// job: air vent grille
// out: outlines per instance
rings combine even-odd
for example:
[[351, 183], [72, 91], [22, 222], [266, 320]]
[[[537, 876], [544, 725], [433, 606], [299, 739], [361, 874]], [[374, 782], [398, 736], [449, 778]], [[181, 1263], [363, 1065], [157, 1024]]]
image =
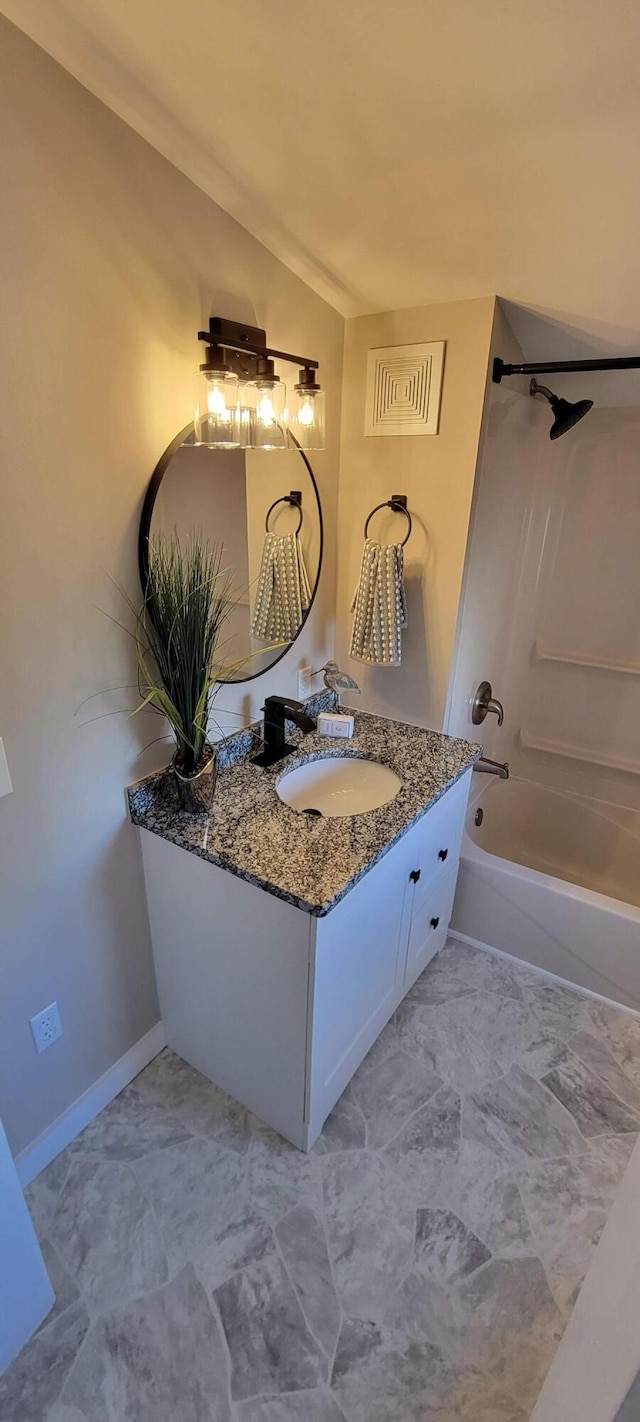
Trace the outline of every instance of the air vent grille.
[[368, 352], [365, 436], [383, 436], [437, 434], [445, 342], [436, 342], [373, 349]]

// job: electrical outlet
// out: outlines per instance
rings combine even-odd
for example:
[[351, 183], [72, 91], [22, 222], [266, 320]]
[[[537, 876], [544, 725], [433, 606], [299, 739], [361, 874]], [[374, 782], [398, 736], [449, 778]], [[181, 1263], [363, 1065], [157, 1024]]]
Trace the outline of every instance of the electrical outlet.
[[40, 1054], [62, 1036], [62, 1027], [57, 1003], [53, 1002], [41, 1012], [29, 1020], [36, 1050]]
[[299, 669], [298, 674], [298, 700], [304, 700], [311, 695], [311, 684], [313, 673], [311, 666], [307, 665]]

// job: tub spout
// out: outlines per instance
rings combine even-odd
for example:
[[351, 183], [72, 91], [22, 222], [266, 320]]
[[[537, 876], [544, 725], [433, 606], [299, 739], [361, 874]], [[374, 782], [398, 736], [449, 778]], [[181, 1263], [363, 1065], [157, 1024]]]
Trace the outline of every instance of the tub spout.
[[494, 774], [503, 779], [509, 778], [510, 771], [508, 762], [500, 763], [484, 757], [480, 757], [475, 763], [473, 769], [480, 773]]

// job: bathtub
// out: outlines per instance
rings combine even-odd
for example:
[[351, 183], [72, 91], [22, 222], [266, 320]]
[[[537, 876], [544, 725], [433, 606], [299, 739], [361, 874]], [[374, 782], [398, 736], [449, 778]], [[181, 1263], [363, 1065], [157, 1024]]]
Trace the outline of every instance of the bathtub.
[[450, 932], [464, 941], [499, 950], [599, 996], [640, 1012], [640, 812], [612, 806], [515, 778], [504, 781], [475, 774], [465, 830]]

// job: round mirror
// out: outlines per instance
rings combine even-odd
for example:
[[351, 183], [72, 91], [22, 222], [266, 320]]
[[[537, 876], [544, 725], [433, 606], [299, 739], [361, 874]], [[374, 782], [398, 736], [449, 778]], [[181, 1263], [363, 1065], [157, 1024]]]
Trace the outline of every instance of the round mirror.
[[150, 481], [142, 510], [139, 538], [139, 565], [142, 588], [146, 595], [150, 543], [156, 535], [177, 535], [181, 541], [198, 528], [206, 539], [224, 546], [224, 565], [232, 574], [236, 602], [227, 625], [224, 659], [227, 664], [245, 663], [230, 681], [246, 681], [265, 672], [284, 655], [301, 630], [313, 604], [321, 568], [323, 543], [322, 513], [317, 487], [309, 460], [293, 441], [287, 450], [219, 449], [195, 444], [193, 426], [189, 424], [164, 452]]

